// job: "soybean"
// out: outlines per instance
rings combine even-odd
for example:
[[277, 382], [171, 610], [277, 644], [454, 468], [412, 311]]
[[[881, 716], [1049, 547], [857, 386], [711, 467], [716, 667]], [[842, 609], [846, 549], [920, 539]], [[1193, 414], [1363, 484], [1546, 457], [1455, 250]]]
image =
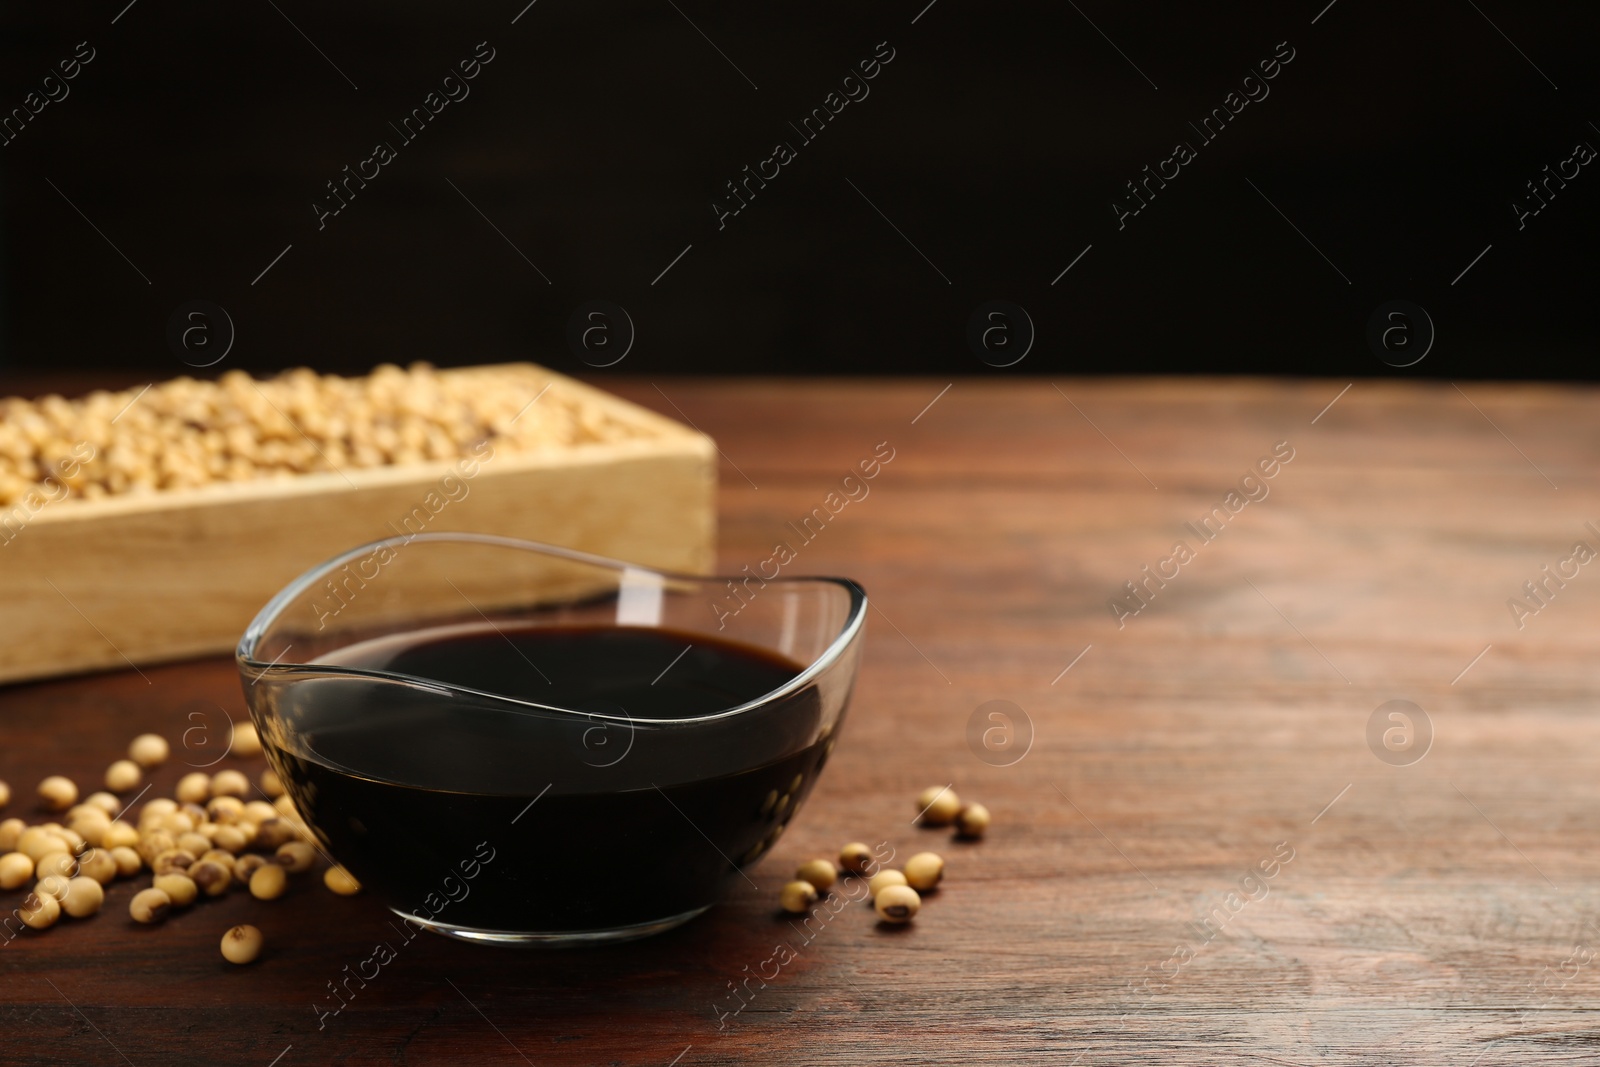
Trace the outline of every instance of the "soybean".
[[262, 932], [254, 925], [242, 924], [231, 928], [224, 934], [221, 944], [222, 955], [230, 962], [237, 964], [246, 964], [256, 959], [260, 954], [263, 944]]
[[936, 888], [943, 875], [944, 859], [931, 851], [913, 855], [907, 862], [904, 869], [907, 883], [911, 888], [924, 892]]
[[980, 803], [972, 803], [964, 806], [958, 814], [956, 820], [956, 828], [959, 835], [964, 838], [975, 839], [983, 836], [990, 824], [990, 815], [988, 809]]
[[234, 881], [230, 869], [215, 861], [208, 860], [197, 863], [187, 871], [189, 875], [204, 894], [213, 897], [225, 894]]
[[177, 837], [195, 831], [196, 821], [187, 811], [179, 810], [165, 816], [160, 820], [159, 828]]
[[83, 816], [73, 820], [70, 827], [72, 831], [82, 837], [86, 844], [95, 847], [100, 847], [104, 845], [104, 837], [110, 826], [110, 819], [97, 809], [90, 809], [97, 812], [98, 817]]
[[287, 887], [287, 872], [285, 868], [276, 864], [264, 864], [253, 871], [249, 876], [248, 888], [252, 896], [261, 900], [273, 900], [283, 895]]
[[78, 863], [68, 851], [53, 851], [37, 859], [35, 863], [35, 876], [41, 879], [50, 875], [56, 875], [65, 878], [73, 877], [78, 871]]
[[880, 918], [887, 922], [898, 924], [909, 922], [918, 912], [921, 901], [917, 892], [907, 885], [894, 885], [885, 888], [875, 899], [875, 908]]
[[79, 872], [81, 876], [88, 877], [103, 885], [108, 884], [118, 875], [118, 863], [109, 850], [102, 848], [94, 848], [79, 858]]
[[143, 868], [143, 860], [134, 848], [126, 846], [116, 846], [109, 850], [111, 856], [116, 863], [117, 873], [120, 877], [130, 877], [138, 873]]
[[279, 813], [272, 803], [265, 801], [257, 800], [246, 803], [243, 807], [242, 817], [241, 821], [253, 823], [258, 825], [268, 820], [278, 817]]
[[355, 895], [361, 891], [361, 884], [342, 866], [335, 865], [327, 869], [324, 873], [324, 882], [329, 889], [338, 895], [347, 896]]
[[153, 872], [158, 875], [173, 873], [181, 873], [187, 871], [196, 864], [196, 856], [187, 850], [172, 848], [163, 851], [152, 857], [150, 862]]
[[917, 796], [917, 809], [921, 820], [926, 826], [945, 826], [954, 821], [962, 805], [956, 793], [947, 786], [935, 786], [924, 790]]
[[165, 918], [173, 903], [171, 897], [161, 889], [152, 887], [136, 894], [130, 902], [130, 916], [136, 921], [142, 923], [156, 923]]
[[65, 840], [41, 826], [27, 827], [19, 834], [14, 849], [27, 855], [35, 861], [51, 851], [64, 851], [68, 847]]
[[143, 768], [151, 769], [165, 762], [169, 754], [169, 746], [166, 740], [158, 734], [148, 733], [137, 736], [130, 744], [128, 751], [129, 758]]
[[198, 896], [200, 890], [193, 879], [183, 873], [172, 873], [158, 876], [153, 880], [153, 887], [167, 894], [173, 906], [181, 909], [190, 906]]
[[128, 792], [136, 788], [142, 780], [142, 772], [139, 765], [131, 759], [123, 759], [113, 762], [107, 769], [104, 779], [106, 789], [114, 793]]
[[69, 878], [53, 874], [41, 877], [34, 887], [34, 894], [40, 896], [47, 896], [59, 902], [64, 901], [69, 885]]
[[258, 824], [255, 842], [259, 848], [275, 850], [286, 843], [293, 841], [296, 835], [294, 829], [286, 820], [275, 817]]
[[244, 851], [251, 839], [239, 826], [225, 825], [218, 828], [212, 838], [212, 842], [218, 848], [233, 853]]
[[813, 859], [801, 865], [795, 874], [796, 879], [811, 884], [819, 893], [825, 892], [833, 886], [837, 879], [837, 870], [831, 862], [825, 859]]
[[907, 878], [901, 871], [893, 869], [884, 869], [875, 874], [869, 882], [869, 892], [874, 898], [885, 889], [890, 887], [907, 885]]
[[203, 772], [192, 772], [181, 777], [175, 789], [175, 795], [179, 801], [196, 803], [206, 800], [211, 794], [211, 777]]
[[115, 818], [122, 811], [122, 804], [119, 798], [109, 792], [98, 791], [91, 794], [85, 799], [84, 803], [95, 807], [103, 811], [109, 818]]
[[143, 859], [154, 869], [156, 858], [166, 853], [178, 851], [176, 841], [171, 835], [161, 831], [154, 831], [142, 835], [137, 849]]
[[71, 917], [82, 918], [95, 914], [100, 910], [104, 900], [104, 892], [101, 882], [92, 877], [81, 876], [73, 878], [68, 882], [65, 894], [60, 903], [64, 911]]
[[214, 797], [205, 805], [205, 809], [210, 818], [218, 824], [227, 825], [234, 824], [242, 820], [245, 806], [244, 802], [237, 797], [226, 795]]
[[17, 912], [18, 918], [29, 928], [40, 930], [48, 928], [57, 922], [61, 913], [60, 903], [52, 896], [33, 893], [28, 896]]
[[303, 842], [294, 841], [280, 846], [275, 853], [275, 861], [284, 867], [291, 873], [302, 873], [310, 869], [314, 862], [315, 854], [310, 845]]
[[159, 797], [146, 802], [141, 810], [140, 817], [141, 822], [146, 819], [162, 817], [178, 809], [178, 801], [169, 798]]
[[212, 779], [210, 785], [210, 790], [213, 797], [225, 796], [242, 797], [248, 793], [250, 787], [249, 782], [245, 775], [241, 772], [229, 769], [218, 772]]
[[177, 848], [191, 853], [196, 856], [200, 856], [211, 849], [213, 843], [205, 835], [191, 831], [177, 836]]
[[213, 862], [219, 864], [232, 875], [236, 859], [233, 854], [221, 849], [210, 849], [200, 856], [198, 862]]
[[797, 880], [785, 884], [780, 893], [780, 905], [784, 911], [793, 914], [800, 914], [808, 911], [818, 898], [818, 892], [810, 882]]
[[859, 842], [851, 842], [842, 848], [840, 854], [840, 866], [847, 871], [858, 875], [868, 873], [874, 861], [873, 853], [866, 844]]
[[0, 890], [11, 890], [19, 888], [33, 878], [34, 870], [34, 861], [28, 856], [20, 852], [11, 852], [0, 856]]
[[40, 783], [37, 790], [39, 798], [46, 807], [54, 811], [65, 811], [78, 801], [78, 788], [71, 780], [63, 776], [54, 775], [45, 778]]
[[234, 728], [232, 751], [234, 755], [245, 758], [252, 758], [260, 755], [262, 751], [262, 746], [257, 729], [253, 723], [245, 723]]

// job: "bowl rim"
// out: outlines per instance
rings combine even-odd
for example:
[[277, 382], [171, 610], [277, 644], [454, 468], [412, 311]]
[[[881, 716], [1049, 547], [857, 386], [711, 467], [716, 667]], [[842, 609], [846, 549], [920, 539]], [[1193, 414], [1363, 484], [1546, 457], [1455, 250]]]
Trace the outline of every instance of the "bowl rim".
[[253, 672], [252, 684], [274, 674], [369, 678], [491, 701], [510, 710], [527, 709], [650, 728], [693, 725], [724, 720], [759, 708], [803, 689], [842, 658], [864, 628], [868, 602], [864, 589], [852, 579], [826, 576], [797, 576], [766, 580], [771, 584], [824, 584], [844, 589], [851, 598], [845, 622], [828, 646], [796, 676], [775, 689], [736, 706], [712, 714], [676, 719], [644, 719], [547, 704], [406, 673], [335, 664], [264, 662], [256, 658], [255, 648], [287, 607], [326, 574], [386, 547], [404, 546], [418, 541], [467, 543], [530, 551], [629, 574], [649, 575], [663, 586], [673, 582], [704, 584], [737, 580], [740, 576], [685, 574], [662, 570], [547, 543], [493, 534], [444, 531], [389, 537], [354, 547], [305, 571], [282, 588], [251, 620], [234, 651], [240, 673]]

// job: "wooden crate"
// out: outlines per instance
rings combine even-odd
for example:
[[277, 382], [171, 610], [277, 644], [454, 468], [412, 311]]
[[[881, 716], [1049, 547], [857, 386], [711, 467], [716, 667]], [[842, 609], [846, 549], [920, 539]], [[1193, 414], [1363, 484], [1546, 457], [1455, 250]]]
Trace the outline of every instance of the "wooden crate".
[[[139, 496], [63, 500], [42, 509], [0, 546], [0, 682], [231, 652], [251, 618], [292, 578], [346, 549], [406, 532], [475, 531], [548, 542], [671, 571], [706, 574], [714, 563], [716, 454], [712, 440], [664, 417], [553, 372], [526, 364], [516, 367], [549, 380], [551, 393], [588, 405], [633, 428], [641, 437], [519, 453], [502, 448], [468, 480], [448, 461], [226, 484]], [[440, 481], [452, 473], [467, 489], [448, 495], [439, 494]], [[512, 367], [443, 370], [440, 375], [479, 375]], [[435, 512], [422, 505], [431, 491], [446, 504]]]

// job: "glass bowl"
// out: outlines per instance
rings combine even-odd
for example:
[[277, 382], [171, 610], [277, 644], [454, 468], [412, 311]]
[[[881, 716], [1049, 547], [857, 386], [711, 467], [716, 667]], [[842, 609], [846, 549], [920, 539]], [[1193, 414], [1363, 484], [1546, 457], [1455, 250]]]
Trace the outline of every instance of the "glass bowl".
[[[290, 583], [254, 618], [236, 650], [243, 690], [269, 760], [322, 848], [408, 923], [460, 939], [508, 944], [562, 944], [626, 940], [670, 929], [706, 911], [744, 868], [769, 851], [809, 794], [837, 739], [858, 667], [867, 600], [859, 585], [833, 578], [710, 578], [667, 574], [561, 548], [487, 534], [427, 533], [374, 542], [333, 558]], [[730, 649], [759, 670], [732, 689], [716, 685]]]

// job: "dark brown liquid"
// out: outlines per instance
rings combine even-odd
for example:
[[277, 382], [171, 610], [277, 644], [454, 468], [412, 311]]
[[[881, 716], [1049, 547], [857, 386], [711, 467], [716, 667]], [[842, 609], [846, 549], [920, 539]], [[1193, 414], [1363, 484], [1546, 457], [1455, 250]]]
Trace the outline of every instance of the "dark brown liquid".
[[351, 646], [318, 661], [397, 674], [574, 711], [545, 710], [389, 680], [312, 679], [284, 689], [282, 712], [293, 725], [294, 750], [274, 753], [291, 792], [336, 858], [396, 909], [446, 925], [507, 931], [580, 931], [657, 921], [712, 904], [736, 869], [766, 851], [808, 792], [832, 742], [819, 734], [819, 701], [812, 687], [722, 720], [716, 714], [776, 691], [800, 672], [800, 665], [767, 651], [693, 634], [651, 628], [502, 626], [429, 630]]

